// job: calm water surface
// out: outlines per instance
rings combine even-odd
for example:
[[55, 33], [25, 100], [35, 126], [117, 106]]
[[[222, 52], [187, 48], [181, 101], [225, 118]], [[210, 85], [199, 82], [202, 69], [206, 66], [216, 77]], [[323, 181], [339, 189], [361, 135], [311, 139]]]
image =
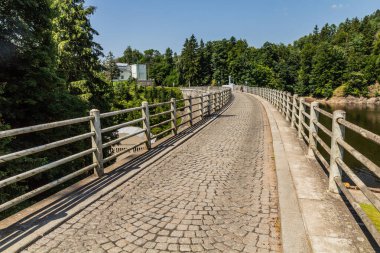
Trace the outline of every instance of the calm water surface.
[[[342, 104], [326, 105], [320, 104], [320, 107], [330, 112], [337, 110], [342, 110], [346, 111], [346, 120], [377, 134], [380, 135], [380, 105], [372, 105], [366, 104], [362, 105], [358, 104], [352, 104], [340, 105]], [[352, 146], [380, 167], [380, 146], [371, 141], [367, 140], [360, 135], [346, 128], [346, 133], [345, 140]], [[380, 188], [380, 180], [359, 162], [345, 151], [344, 158], [345, 163], [348, 164], [367, 185], [373, 187]], [[320, 114], [320, 122], [331, 129], [331, 120]], [[330, 145], [331, 140], [321, 132], [321, 137]], [[323, 155], [328, 158], [327, 154]]]

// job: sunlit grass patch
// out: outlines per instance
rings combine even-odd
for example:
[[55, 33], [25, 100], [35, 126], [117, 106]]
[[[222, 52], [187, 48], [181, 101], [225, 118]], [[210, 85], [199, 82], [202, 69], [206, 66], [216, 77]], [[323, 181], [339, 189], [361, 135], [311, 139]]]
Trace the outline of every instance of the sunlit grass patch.
[[367, 215], [373, 223], [379, 232], [380, 230], [380, 213], [372, 204], [360, 203], [361, 208], [362, 208]]

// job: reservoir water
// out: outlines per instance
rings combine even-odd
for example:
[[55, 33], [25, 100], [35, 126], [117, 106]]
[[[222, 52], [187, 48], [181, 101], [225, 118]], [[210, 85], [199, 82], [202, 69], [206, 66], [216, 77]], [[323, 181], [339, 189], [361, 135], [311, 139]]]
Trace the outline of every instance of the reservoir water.
[[[335, 110], [342, 110], [346, 111], [346, 120], [370, 131], [379, 135], [380, 135], [380, 105], [368, 104], [320, 104], [320, 107], [325, 110], [331, 112]], [[380, 167], [380, 146], [356, 133], [346, 128], [345, 141]], [[380, 179], [371, 173], [367, 168], [346, 152], [345, 151], [344, 158], [345, 163], [349, 165], [366, 184], [368, 186], [376, 188], [380, 188]], [[321, 123], [331, 129], [331, 120], [323, 115], [320, 115], [320, 119]], [[322, 139], [328, 144], [332, 141], [320, 131]], [[329, 159], [326, 153], [321, 152], [325, 157]], [[319, 150], [323, 150], [320, 146]]]

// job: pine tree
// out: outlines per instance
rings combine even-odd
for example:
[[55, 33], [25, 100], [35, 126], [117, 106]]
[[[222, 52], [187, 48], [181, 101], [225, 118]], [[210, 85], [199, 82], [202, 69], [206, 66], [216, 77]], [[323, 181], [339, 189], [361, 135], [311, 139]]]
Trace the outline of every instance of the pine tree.
[[84, 0], [54, 0], [52, 6], [56, 16], [53, 20], [53, 37], [57, 45], [58, 55], [58, 72], [62, 78], [66, 81], [67, 87], [71, 94], [76, 95], [89, 102], [90, 107], [99, 109], [103, 111], [110, 109], [109, 97], [111, 92], [110, 86], [102, 80], [99, 74], [102, 70], [102, 66], [99, 57], [103, 55], [102, 48], [98, 43], [94, 42], [94, 36], [98, 35], [97, 31], [92, 28], [89, 17], [95, 12], [95, 7], [91, 6], [87, 7], [84, 6]]
[[103, 65], [104, 65], [106, 79], [109, 81], [113, 81], [112, 80], [117, 78], [120, 74], [120, 71], [116, 64], [116, 62], [113, 54], [111, 53], [113, 52], [109, 52], [109, 54], [107, 55]]
[[198, 45], [197, 41], [194, 35], [194, 33], [190, 38], [185, 41], [182, 51], [181, 60], [181, 74], [184, 78], [185, 81], [189, 86], [194, 85], [197, 79], [197, 76], [199, 72], [199, 64], [197, 55]]

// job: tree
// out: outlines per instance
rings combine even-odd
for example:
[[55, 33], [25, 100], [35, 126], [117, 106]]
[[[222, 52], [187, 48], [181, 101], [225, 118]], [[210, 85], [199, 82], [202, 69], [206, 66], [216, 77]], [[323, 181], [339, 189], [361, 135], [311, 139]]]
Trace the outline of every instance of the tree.
[[135, 64], [140, 63], [143, 59], [143, 54], [139, 51], [135, 49], [131, 49], [133, 48], [130, 46], [128, 46], [123, 53], [123, 56], [118, 59], [118, 61], [125, 63], [131, 64]]
[[89, 17], [96, 10], [93, 6], [84, 7], [84, 0], [54, 0], [52, 6], [55, 12], [55, 16], [53, 20], [53, 37], [57, 45], [58, 51], [58, 74], [66, 81], [68, 90], [73, 94], [77, 95], [89, 102], [90, 107], [97, 108], [101, 110], [109, 110], [110, 106], [109, 100], [109, 96], [111, 92], [111, 88], [107, 83], [103, 81], [99, 74], [103, 69], [98, 57], [103, 56], [102, 48], [98, 43], [94, 42], [94, 36], [99, 34], [92, 28]]
[[113, 81], [112, 80], [117, 78], [120, 74], [120, 72], [119, 68], [118, 68], [113, 54], [111, 53], [113, 52], [109, 52], [109, 54], [107, 55], [103, 65], [104, 65], [106, 79], [109, 81]]
[[[21, 1], [5, 0], [0, 2], [0, 106], [1, 110], [0, 117], [0, 129], [16, 128], [82, 116], [85, 114], [86, 104], [78, 98], [69, 94], [64, 86], [64, 80], [60, 79], [56, 72], [56, 61], [57, 51], [51, 34], [53, 14], [49, 6], [50, 2], [46, 0], [27, 0]], [[58, 160], [62, 154], [73, 154], [84, 147], [79, 143], [74, 147], [62, 147], [57, 151], [48, 151], [34, 155], [17, 159], [9, 163], [0, 163], [0, 179], [4, 179], [43, 165], [51, 161]], [[76, 135], [82, 130], [78, 125], [75, 129], [65, 129], [61, 131], [45, 131], [19, 137], [0, 139], [0, 153], [4, 154], [44, 144], [50, 142], [68, 134]], [[53, 178], [55, 174], [69, 173], [77, 168], [75, 165], [84, 161], [79, 159], [63, 170], [57, 170], [33, 177], [33, 180], [13, 184], [0, 189], [0, 201], [3, 203], [14, 197], [24, 193], [28, 190], [37, 188]], [[4, 214], [3, 212], [0, 217], [27, 206], [29, 202], [25, 202]]]
[[181, 60], [181, 68], [180, 72], [184, 79], [186, 83], [190, 86], [195, 83], [197, 79], [199, 71], [199, 64], [197, 55], [198, 45], [197, 41], [194, 35], [194, 33], [190, 38], [185, 41], [182, 51]]
[[332, 94], [334, 89], [343, 84], [343, 75], [345, 74], [346, 62], [343, 51], [340, 48], [331, 46], [331, 45], [325, 42], [317, 47], [316, 55], [313, 58], [313, 65], [310, 78], [310, 84], [316, 88], [314, 94], [318, 96], [330, 97]]

